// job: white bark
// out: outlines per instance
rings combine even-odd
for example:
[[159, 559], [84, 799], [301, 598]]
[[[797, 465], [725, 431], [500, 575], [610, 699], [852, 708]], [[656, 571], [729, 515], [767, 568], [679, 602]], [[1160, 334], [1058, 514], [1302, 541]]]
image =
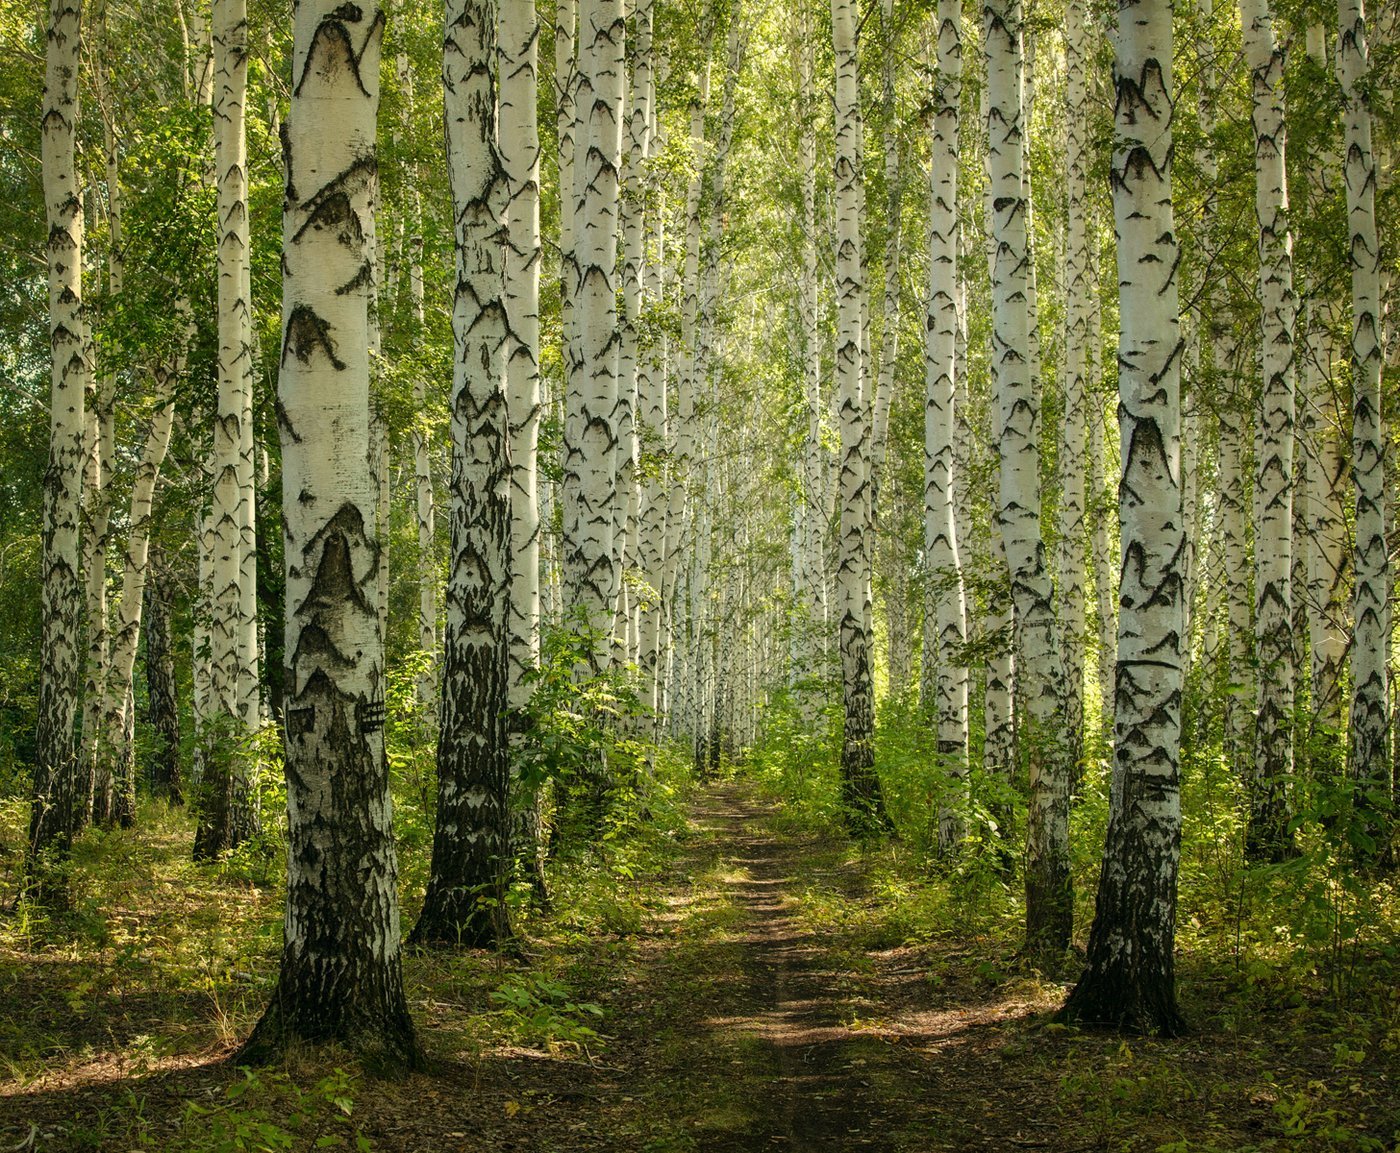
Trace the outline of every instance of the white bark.
[[279, 383], [286, 604], [285, 765], [288, 795], [287, 901], [278, 987], [242, 1056], [263, 1059], [294, 1044], [338, 1040], [372, 1055], [383, 1067], [418, 1063], [418, 1054], [403, 992], [396, 864], [384, 746], [384, 649], [376, 603], [378, 558], [375, 462], [370, 459], [370, 317], [373, 289], [372, 221], [382, 13], [375, 4], [338, 5], [329, 0], [300, 0], [294, 15], [291, 105], [284, 129], [287, 184], [283, 217], [283, 340]]
[[925, 715], [936, 722], [939, 767], [948, 777], [948, 791], [938, 813], [938, 845], [944, 853], [954, 852], [964, 838], [968, 742], [968, 672], [963, 654], [966, 607], [954, 505], [954, 488], [966, 482], [957, 475], [954, 452], [957, 375], [958, 292], [957, 188], [962, 68], [962, 14], [960, 0], [941, 0], [937, 17], [938, 57], [930, 173], [929, 256], [929, 297], [925, 330], [926, 391], [924, 421], [924, 543], [926, 571], [922, 687], [922, 704]]
[[1089, 34], [1083, 0], [1069, 0], [1065, 9], [1066, 226], [1064, 268], [1065, 335], [1062, 378], [1063, 408], [1060, 433], [1059, 572], [1059, 608], [1063, 646], [1065, 726], [1071, 742], [1070, 752], [1076, 765], [1084, 723], [1084, 636], [1086, 624], [1085, 559], [1087, 538], [1085, 523], [1085, 473], [1087, 392], [1089, 381], [1089, 303], [1092, 292], [1087, 194], [1089, 156], [1087, 76], [1091, 67]]
[[1387, 776], [1386, 648], [1390, 625], [1384, 493], [1384, 434], [1381, 421], [1381, 256], [1374, 203], [1377, 175], [1367, 83], [1371, 77], [1363, 0], [1340, 0], [1337, 71], [1346, 102], [1345, 137], [1345, 174], [1352, 283], [1351, 287], [1353, 400], [1352, 467], [1356, 496], [1355, 581], [1353, 598], [1354, 634], [1351, 656], [1353, 692], [1349, 722], [1351, 772], [1359, 781], [1382, 786]]
[[579, 7], [579, 52], [575, 104], [586, 138], [575, 174], [577, 224], [575, 237], [578, 387], [571, 387], [566, 409], [563, 499], [565, 503], [565, 558], [569, 605], [581, 615], [602, 645], [595, 658], [605, 665], [619, 578], [613, 519], [617, 478], [618, 432], [616, 423], [618, 390], [617, 232], [621, 151], [621, 115], [624, 80], [623, 56], [625, 27], [620, 0], [581, 0]]
[[502, 0], [499, 9], [499, 151], [507, 187], [505, 266], [505, 308], [508, 333], [505, 372], [511, 431], [511, 708], [518, 710], [527, 705], [532, 689], [523, 674], [538, 666], [540, 635], [540, 521], [537, 456], [541, 405], [539, 362], [539, 293], [541, 247], [539, 217], [539, 138], [536, 109], [537, 86], [536, 49], [538, 33], [533, 0]]
[[1026, 176], [1023, 170], [1021, 7], [1019, 0], [991, 0], [983, 6], [983, 40], [988, 72], [988, 170], [994, 237], [992, 358], [999, 416], [1000, 483], [998, 517], [1011, 576], [1018, 690], [1026, 721], [1021, 734], [1030, 764], [1030, 799], [1027, 852], [1027, 940], [1032, 949], [1059, 949], [1067, 945], [1073, 921], [1068, 852], [1069, 767], [1062, 724], [1057, 715], [1062, 674], [1050, 579], [1040, 532], [1039, 403], [1032, 374], [1029, 257], [1026, 224]]
[[1275, 41], [1267, 0], [1240, 0], [1246, 60], [1251, 73], [1255, 151], [1255, 203], [1259, 232], [1262, 374], [1255, 484], [1256, 629], [1258, 638], [1259, 684], [1248, 840], [1251, 856], [1278, 857], [1288, 842], [1285, 788], [1292, 771], [1293, 646], [1292, 635], [1292, 513], [1296, 296], [1292, 276], [1292, 242], [1287, 220], [1288, 198], [1285, 171], [1284, 49]]
[[47, 849], [65, 853], [77, 826], [78, 807], [74, 729], [80, 662], [78, 644], [82, 599], [79, 546], [85, 399], [89, 373], [87, 328], [82, 296], [84, 224], [75, 152], [75, 132], [78, 120], [81, 0], [51, 0], [48, 11], [45, 86], [41, 127], [41, 159], [48, 237], [46, 250], [51, 358], [48, 467], [45, 475], [42, 538], [42, 653], [29, 846], [31, 867]]
[[874, 768], [874, 709], [873, 658], [869, 622], [871, 614], [870, 540], [873, 528], [870, 394], [864, 371], [863, 326], [866, 291], [862, 236], [863, 212], [862, 159], [855, 5], [853, 0], [832, 0], [831, 11], [836, 69], [835, 95], [836, 287], [838, 301], [836, 363], [838, 384], [841, 455], [839, 488], [840, 524], [836, 589], [845, 719], [841, 758], [842, 797], [852, 821], [859, 829], [885, 819], [879, 781]]
[[1123, 563], [1120, 576], [1114, 758], [1108, 830], [1086, 972], [1065, 1006], [1069, 1017], [1151, 1032], [1177, 1034], [1183, 1025], [1175, 1003], [1173, 956], [1177, 872], [1180, 848], [1179, 748], [1181, 721], [1183, 614], [1179, 378], [1182, 347], [1176, 279], [1179, 259], [1171, 206], [1172, 41], [1171, 5], [1141, 0], [1120, 8], [1115, 61], [1115, 145], [1112, 172], [1120, 292], [1119, 389], [1121, 464], [1119, 498]]

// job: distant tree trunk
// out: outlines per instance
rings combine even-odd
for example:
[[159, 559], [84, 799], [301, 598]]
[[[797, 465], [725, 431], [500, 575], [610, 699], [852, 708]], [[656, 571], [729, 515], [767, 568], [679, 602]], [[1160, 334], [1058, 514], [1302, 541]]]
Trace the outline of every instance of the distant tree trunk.
[[955, 488], [967, 482], [956, 470], [954, 449], [957, 384], [958, 279], [957, 197], [962, 77], [962, 12], [960, 0], [940, 0], [938, 11], [938, 60], [930, 169], [929, 264], [929, 300], [925, 329], [926, 393], [924, 419], [925, 450], [924, 543], [926, 570], [921, 711], [936, 725], [939, 768], [948, 777], [948, 789], [938, 814], [938, 840], [941, 853], [955, 853], [965, 837], [968, 747], [968, 672], [964, 656], [966, 607], [955, 514]]
[[[435, 732], [431, 714], [436, 697], [437, 609], [439, 575], [435, 547], [435, 512], [429, 436], [426, 422], [420, 416], [410, 428], [414, 474], [414, 511], [417, 540], [418, 643], [423, 662], [415, 684], [415, 698], [420, 714], [422, 736]], [[421, 197], [415, 187], [411, 195], [411, 231], [408, 240], [409, 305], [409, 334], [412, 341], [420, 340], [425, 328], [425, 294]], [[402, 138], [412, 146], [414, 95], [414, 77], [407, 54], [400, 52], [396, 58], [396, 71], [403, 102], [400, 123]], [[427, 405], [427, 380], [422, 372], [415, 372], [412, 383], [415, 412], [422, 415]], [[419, 176], [416, 163], [411, 169], [415, 184]]]
[[810, 7], [805, 1], [799, 7], [796, 52], [799, 86], [798, 165], [802, 183], [802, 259], [799, 296], [806, 431], [803, 448], [802, 533], [799, 543], [800, 586], [803, 592], [801, 632], [799, 642], [803, 676], [826, 677], [829, 630], [826, 546], [828, 522], [825, 493], [826, 451], [822, 443], [823, 385], [820, 336], [818, 257], [816, 98], [814, 93], [815, 43]]
[[862, 324], [866, 289], [862, 239], [862, 160], [855, 3], [851, 0], [832, 0], [831, 12], [836, 69], [836, 282], [838, 302], [836, 365], [839, 389], [841, 455], [840, 478], [840, 536], [837, 584], [844, 713], [841, 765], [842, 799], [854, 830], [867, 832], [887, 822], [880, 782], [875, 770], [873, 656], [867, 623], [870, 613], [871, 582], [868, 543], [872, 528], [871, 479], [871, 412], [862, 351]]
[[49, 459], [45, 475], [42, 538], [41, 651], [38, 717], [28, 849], [27, 871], [41, 900], [60, 903], [67, 897], [63, 882], [44, 868], [46, 854], [66, 855], [77, 828], [84, 799], [78, 795], [77, 752], [74, 729], [80, 665], [78, 648], [83, 589], [80, 577], [79, 532], [86, 391], [89, 373], [86, 319], [82, 302], [83, 218], [75, 155], [80, 57], [81, 0], [51, 0], [48, 17], [41, 157], [48, 230], [47, 251], [51, 370]]
[[213, 13], [215, 158], [219, 224], [218, 261], [218, 408], [213, 430], [213, 475], [210, 531], [213, 553], [209, 630], [211, 757], [200, 785], [200, 823], [195, 842], [195, 860], [208, 860], [237, 845], [255, 828], [252, 804], [253, 752], [251, 736], [259, 724], [256, 649], [256, 561], [251, 430], [244, 428], [250, 419], [253, 382], [245, 103], [247, 83], [247, 17], [245, 0], [215, 0]]
[[1068, 743], [1059, 714], [1062, 673], [1051, 585], [1039, 523], [1039, 403], [1031, 376], [1028, 258], [1022, 140], [1021, 0], [990, 0], [984, 5], [983, 38], [988, 74], [988, 170], [996, 256], [993, 269], [993, 365], [999, 414], [1000, 487], [998, 517], [1011, 576], [1018, 689], [1025, 724], [1017, 736], [1031, 764], [1026, 876], [1028, 946], [1034, 950], [1058, 950], [1068, 945], [1074, 913], [1068, 849], [1069, 772]]
[[[111, 502], [110, 486], [114, 457], [114, 412], [115, 374], [108, 368], [99, 373], [93, 403], [88, 407], [84, 491], [86, 519], [83, 547], [86, 587], [87, 646], [77, 821], [80, 827], [92, 819], [105, 826], [116, 819], [115, 783], [111, 775], [111, 760], [103, 749], [103, 695], [109, 669], [110, 638], [107, 587], [107, 559]], [[124, 289], [125, 243], [117, 135], [105, 78], [107, 46], [103, 35], [95, 77], [103, 124], [109, 234], [108, 297], [115, 304]]]
[[157, 370], [156, 396], [146, 440], [133, 485], [122, 589], [115, 608], [109, 668], [101, 703], [104, 776], [119, 783], [114, 814], [127, 826], [135, 818], [136, 784], [133, 677], [148, 570], [152, 510], [156, 486], [170, 440], [174, 415], [173, 390], [176, 379], [183, 372], [183, 352]]
[[[1388, 777], [1387, 684], [1386, 650], [1390, 629], [1383, 464], [1385, 440], [1381, 420], [1381, 257], [1374, 200], [1377, 176], [1369, 95], [1370, 69], [1363, 0], [1340, 0], [1337, 72], [1346, 102], [1345, 125], [1346, 155], [1345, 174], [1352, 281], [1351, 285], [1353, 410], [1352, 467], [1356, 496], [1355, 579], [1353, 599], [1354, 636], [1350, 655], [1353, 692], [1350, 715], [1350, 765], [1352, 776], [1368, 790], [1382, 791]], [[1367, 797], [1366, 808], [1385, 808], [1385, 800]]]
[[[1116, 623], [1112, 547], [1109, 525], [1115, 514], [1113, 496], [1106, 484], [1105, 441], [1109, 406], [1099, 387], [1086, 390], [1089, 402], [1088, 421], [1088, 447], [1090, 478], [1090, 545], [1094, 578], [1097, 631], [1097, 675], [1105, 724], [1111, 723], [1116, 645]], [[1100, 365], [1102, 336], [1098, 291], [1099, 279], [1091, 251], [1088, 339], [1092, 366]], [[1094, 377], [1101, 382], [1102, 375]]]
[[510, 336], [502, 276], [507, 228], [504, 211], [510, 188], [498, 151], [491, 74], [497, 47], [493, 0], [454, 0], [448, 11], [444, 64], [448, 162], [456, 228], [457, 280], [453, 311], [454, 371], [452, 398], [452, 534], [438, 762], [438, 796], [431, 871], [422, 912], [410, 939], [415, 942], [492, 948], [510, 937], [506, 896], [511, 868], [509, 828], [509, 720], [511, 563], [510, 434], [504, 359]]
[[1063, 409], [1060, 438], [1059, 565], [1059, 609], [1064, 662], [1064, 706], [1073, 784], [1077, 788], [1084, 722], [1084, 636], [1086, 624], [1085, 566], [1085, 473], [1087, 392], [1089, 383], [1089, 304], [1092, 293], [1087, 184], [1089, 162], [1087, 79], [1092, 66], [1083, 0], [1068, 0], [1064, 13], [1067, 205], [1064, 268], [1065, 334], [1063, 372]]
[[382, 14], [376, 5], [333, 5], [331, 0], [302, 0], [294, 14], [292, 97], [284, 132], [287, 181], [283, 223], [283, 346], [279, 387], [286, 592], [285, 768], [288, 788], [288, 869], [284, 942], [278, 984], [238, 1060], [271, 1061], [295, 1044], [340, 1041], [383, 1069], [421, 1064], [402, 982], [396, 864], [383, 740], [385, 673], [377, 610], [376, 481], [369, 458], [369, 325], [373, 254], [365, 242], [376, 169], [375, 140]]
[[1119, 10], [1115, 66], [1115, 142], [1112, 170], [1120, 290], [1119, 393], [1121, 464], [1119, 495], [1122, 553], [1115, 697], [1115, 749], [1108, 828], [1086, 970], [1064, 1006], [1063, 1017], [1173, 1036], [1185, 1026], [1176, 1005], [1173, 950], [1181, 824], [1179, 782], [1182, 675], [1182, 549], [1179, 416], [1180, 328], [1176, 274], [1180, 262], [1171, 208], [1172, 37], [1170, 5], [1138, 0]]
[[157, 796], [165, 796], [172, 805], [184, 804], [184, 785], [181, 766], [179, 711], [171, 630], [171, 617], [174, 592], [168, 567], [157, 549], [153, 547], [149, 562], [150, 578], [146, 585], [146, 604], [144, 619], [146, 637], [145, 658], [148, 704], [147, 718], [156, 735], [150, 774], [152, 789]]
[[645, 565], [640, 553], [640, 516], [642, 504], [641, 452], [645, 422], [643, 388], [650, 392], [641, 337], [641, 319], [644, 291], [647, 188], [643, 170], [649, 151], [651, 80], [651, 0], [641, 0], [633, 5], [635, 36], [628, 46], [631, 63], [630, 106], [626, 117], [625, 156], [621, 194], [621, 228], [623, 243], [622, 294], [624, 304], [619, 333], [619, 387], [618, 420], [620, 449], [618, 494], [614, 522], [620, 566], [626, 577], [622, 580], [614, 625], [614, 639], [628, 660], [641, 664], [638, 634], [641, 604], [647, 598], [641, 587]]
[[1255, 595], [1259, 666], [1258, 709], [1246, 850], [1252, 859], [1279, 859], [1291, 850], [1286, 789], [1293, 770], [1292, 727], [1294, 664], [1292, 629], [1292, 510], [1296, 297], [1294, 293], [1285, 165], [1284, 51], [1275, 39], [1267, 0], [1240, 0], [1245, 52], [1252, 79], [1256, 185], [1263, 378], [1256, 469]]

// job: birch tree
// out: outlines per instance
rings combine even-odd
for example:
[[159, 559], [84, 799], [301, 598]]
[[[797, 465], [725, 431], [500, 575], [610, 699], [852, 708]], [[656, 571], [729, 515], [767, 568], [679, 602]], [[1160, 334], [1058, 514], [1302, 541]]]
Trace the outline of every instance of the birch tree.
[[838, 617], [844, 709], [841, 761], [842, 798], [854, 828], [866, 830], [886, 820], [880, 783], [874, 767], [874, 710], [873, 655], [869, 628], [871, 591], [868, 543], [872, 529], [871, 412], [861, 341], [866, 290], [862, 236], [862, 162], [855, 3], [851, 0], [832, 0], [831, 13], [836, 70], [835, 91], [836, 284], [838, 304], [836, 358], [840, 431], [840, 522], [837, 581]]
[[384, 652], [377, 611], [376, 479], [370, 454], [369, 319], [373, 255], [366, 243], [376, 171], [376, 122], [383, 15], [377, 5], [336, 5], [327, 0], [299, 0], [294, 13], [290, 112], [284, 127], [286, 186], [283, 217], [283, 335], [278, 394], [282, 453], [285, 586], [285, 768], [288, 798], [287, 896], [280, 973], [268, 1007], [239, 1056], [244, 1060], [270, 1060], [296, 1043], [342, 1042], [386, 1068], [418, 1065], [420, 1058], [402, 982], [397, 876], [384, 748]]
[[937, 16], [937, 74], [930, 169], [929, 258], [929, 299], [925, 329], [926, 390], [924, 420], [924, 547], [928, 576], [924, 617], [924, 650], [921, 692], [923, 712], [937, 724], [937, 750], [951, 787], [938, 815], [938, 845], [944, 853], [955, 851], [966, 833], [962, 811], [966, 787], [968, 746], [968, 673], [964, 658], [966, 608], [955, 514], [954, 487], [966, 481], [956, 475], [954, 447], [957, 385], [958, 284], [957, 189], [962, 71], [962, 13], [960, 0], [940, 0]]
[[1364, 787], [1382, 790], [1386, 779], [1388, 736], [1386, 648], [1390, 631], [1384, 485], [1384, 436], [1381, 421], [1381, 257], [1375, 208], [1377, 174], [1368, 83], [1370, 69], [1364, 0], [1340, 0], [1336, 67], [1345, 100], [1345, 178], [1351, 273], [1353, 427], [1352, 432], [1352, 469], [1356, 500], [1353, 607], [1354, 633], [1350, 658], [1353, 689], [1349, 720], [1351, 773]]
[[983, 8], [983, 40], [987, 63], [988, 173], [995, 255], [992, 269], [993, 315], [992, 361], [997, 398], [1000, 478], [997, 516], [1011, 577], [1018, 695], [1024, 706], [1024, 726], [1018, 734], [1031, 766], [1026, 875], [1028, 945], [1034, 949], [1058, 950], [1068, 944], [1074, 910], [1068, 855], [1069, 764], [1058, 717], [1061, 670], [1051, 585], [1040, 529], [1039, 404], [1031, 378], [1029, 249], [1027, 245], [1022, 103], [1021, 0], [990, 0]]
[[1120, 288], [1119, 395], [1121, 463], [1119, 494], [1122, 552], [1114, 713], [1114, 756], [1109, 820], [1086, 970], [1064, 1006], [1063, 1017], [1173, 1036], [1183, 1028], [1175, 997], [1173, 947], [1181, 825], [1179, 782], [1182, 675], [1182, 555], [1179, 394], [1181, 349], [1177, 278], [1179, 255], [1172, 215], [1172, 5], [1158, 0], [1130, 0], [1119, 11], [1115, 52], [1115, 131], [1111, 173]]
[[81, 42], [81, 0], [50, 0], [46, 33], [46, 66], [41, 129], [41, 161], [48, 236], [46, 253], [51, 356], [48, 466], [45, 474], [42, 535], [42, 652], [27, 867], [41, 899], [60, 901], [66, 896], [60, 880], [42, 867], [44, 854], [66, 855], [79, 824], [80, 807], [74, 734], [79, 672], [79, 632], [83, 592], [80, 576], [79, 531], [88, 354], [82, 279], [84, 225], [75, 151]]
[[[625, 27], [620, 0], [580, 0], [578, 11], [579, 48], [575, 102], [577, 121], [585, 136], [574, 178], [576, 280], [574, 286], [577, 336], [578, 382], [566, 401], [563, 489], [568, 602], [600, 639], [609, 636], [619, 579], [613, 520], [618, 451], [616, 416], [618, 377], [617, 245]], [[594, 658], [606, 665], [609, 656], [605, 647]]]
[[494, 946], [510, 936], [505, 897], [509, 877], [508, 738], [511, 564], [510, 435], [504, 361], [509, 335], [502, 276], [507, 226], [503, 216], [509, 188], [497, 145], [491, 71], [497, 48], [492, 0], [455, 0], [448, 10], [444, 60], [448, 166], [454, 206], [457, 272], [453, 311], [454, 367], [452, 398], [451, 546], [438, 754], [438, 794], [431, 874], [413, 942]]
[[1292, 626], [1292, 506], [1295, 366], [1294, 344], [1297, 301], [1294, 293], [1285, 162], [1284, 50], [1276, 41], [1267, 0], [1240, 0], [1245, 52], [1251, 76], [1255, 154], [1255, 203], [1258, 225], [1259, 293], [1261, 308], [1262, 383], [1255, 474], [1255, 596], [1259, 678], [1247, 848], [1253, 859], [1277, 859], [1288, 851], [1286, 784], [1292, 772], [1293, 647]]
[[213, 11], [215, 167], [219, 229], [217, 254], [218, 370], [217, 414], [214, 421], [212, 499], [208, 532], [212, 547], [211, 592], [209, 606], [211, 723], [215, 733], [201, 789], [200, 825], [195, 844], [195, 859], [210, 859], [240, 843], [252, 829], [250, 737], [258, 725], [256, 647], [256, 563], [251, 419], [253, 382], [246, 131], [247, 51], [247, 0], [215, 0]]

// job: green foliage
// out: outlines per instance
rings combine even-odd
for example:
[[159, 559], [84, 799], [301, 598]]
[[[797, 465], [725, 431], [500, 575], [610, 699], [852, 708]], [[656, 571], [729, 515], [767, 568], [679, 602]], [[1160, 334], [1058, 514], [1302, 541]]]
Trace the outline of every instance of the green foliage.
[[281, 1153], [286, 1150], [348, 1148], [367, 1153], [373, 1148], [369, 1140], [352, 1124], [354, 1079], [339, 1068], [304, 1090], [288, 1074], [241, 1069], [242, 1079], [230, 1083], [220, 1104], [208, 1106], [190, 1102], [181, 1134], [183, 1141], [174, 1148], [192, 1153]]
[[576, 1001], [564, 981], [536, 973], [511, 974], [489, 997], [497, 1007], [496, 1017], [503, 1033], [514, 1043], [543, 1048], [553, 1052], [562, 1048], [583, 1052], [602, 1048], [602, 1040], [594, 1029], [583, 1022], [602, 1019], [603, 1011], [596, 1003]]

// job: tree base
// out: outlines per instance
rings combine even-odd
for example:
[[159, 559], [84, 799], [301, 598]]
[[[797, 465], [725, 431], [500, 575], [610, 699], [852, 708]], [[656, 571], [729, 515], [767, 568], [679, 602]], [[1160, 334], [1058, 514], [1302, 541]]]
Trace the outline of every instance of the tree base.
[[1186, 1021], [1177, 1008], [1174, 981], [1171, 977], [1134, 981], [1121, 971], [1097, 973], [1092, 969], [1086, 971], [1054, 1018], [1057, 1022], [1138, 1035], [1152, 1035], [1169, 1038], [1183, 1035], [1189, 1031]]
[[478, 894], [458, 889], [444, 893], [428, 893], [421, 915], [407, 939], [409, 945], [428, 947], [449, 947], [490, 950], [507, 948], [515, 941], [505, 910], [499, 901], [483, 901]]
[[246, 1041], [230, 1059], [232, 1064], [264, 1066], [281, 1062], [291, 1052], [338, 1044], [354, 1054], [372, 1076], [398, 1077], [427, 1068], [427, 1061], [417, 1041], [413, 1025], [404, 1003], [376, 1014], [352, 1011], [344, 1005], [328, 1007], [295, 1002], [284, 993], [281, 980], [268, 1007]]

